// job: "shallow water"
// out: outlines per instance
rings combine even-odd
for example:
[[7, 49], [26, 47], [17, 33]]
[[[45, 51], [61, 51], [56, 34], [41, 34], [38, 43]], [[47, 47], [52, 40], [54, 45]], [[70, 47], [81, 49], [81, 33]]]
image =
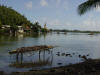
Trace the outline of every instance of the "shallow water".
[[[51, 33], [47, 33], [49, 34], [41, 34], [35, 35], [37, 34], [29, 35], [24, 35], [20, 34], [19, 36], [11, 36], [5, 35], [7, 36], [2, 35], [2, 37], [0, 34], [0, 70], [2, 70], [8, 73], [18, 71], [27, 71], [37, 69], [44, 69], [49, 68], [62, 66], [82, 62], [85, 60], [81, 58], [80, 59], [79, 55], [88, 55], [87, 58], [98, 59], [100, 58], [100, 34], [88, 35], [88, 33], [69, 33], [65, 34], [61, 33], [62, 34]], [[31, 52], [25, 53], [24, 52], [23, 57], [19, 56], [19, 59], [16, 59], [16, 55], [9, 55], [8, 52], [10, 50], [15, 50], [17, 48], [30, 46], [34, 46], [35, 45], [51, 45], [56, 47], [52, 49], [49, 50], [51, 51], [42, 51], [40, 55], [39, 56], [39, 52]], [[71, 55], [66, 55], [69, 54]], [[23, 65], [25, 66], [22, 66]]]

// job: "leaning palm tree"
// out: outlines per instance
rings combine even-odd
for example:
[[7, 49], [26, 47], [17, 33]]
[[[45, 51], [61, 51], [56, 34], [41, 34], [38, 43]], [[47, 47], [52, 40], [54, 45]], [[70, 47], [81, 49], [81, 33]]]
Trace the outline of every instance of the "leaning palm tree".
[[94, 8], [96, 8], [100, 6], [100, 0], [89, 0], [83, 3], [78, 6], [78, 13], [81, 15]]

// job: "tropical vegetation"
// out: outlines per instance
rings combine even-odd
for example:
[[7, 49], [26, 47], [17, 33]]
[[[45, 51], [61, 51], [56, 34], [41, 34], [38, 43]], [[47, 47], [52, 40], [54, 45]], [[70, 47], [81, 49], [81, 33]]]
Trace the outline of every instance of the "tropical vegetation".
[[32, 31], [36, 32], [40, 31], [41, 27], [39, 23], [40, 22], [36, 22], [32, 25], [31, 29], [32, 27]]
[[100, 5], [100, 0], [87, 0], [87, 1], [83, 3], [78, 6], [78, 13], [81, 15], [94, 8], [98, 8]]
[[[41, 27], [39, 23], [38, 22], [34, 23], [34, 24], [29, 21], [25, 16], [19, 13], [10, 7], [4, 6], [5, 5], [0, 5], [0, 27], [1, 29], [2, 25], [10, 25], [11, 26], [11, 30], [15, 32], [17, 30], [17, 26], [23, 26], [24, 29], [27, 30], [26, 28], [31, 29], [35, 29], [32, 31], [38, 32], [38, 31]], [[7, 30], [8, 30], [8, 29], [7, 28]]]
[[2, 26], [2, 24], [0, 20], [0, 29]]
[[4, 6], [0, 6], [0, 21], [1, 21], [3, 25], [22, 25], [23, 23], [27, 24], [31, 24], [29, 25], [33, 24], [28, 20], [27, 19], [24, 15], [22, 15], [10, 7]]

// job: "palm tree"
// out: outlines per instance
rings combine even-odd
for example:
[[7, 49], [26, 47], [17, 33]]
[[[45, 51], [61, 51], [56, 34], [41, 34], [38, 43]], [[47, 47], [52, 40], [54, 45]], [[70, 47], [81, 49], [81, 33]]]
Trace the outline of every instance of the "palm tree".
[[83, 3], [78, 6], [78, 11], [79, 15], [81, 15], [94, 8], [96, 8], [100, 6], [100, 0], [89, 0]]

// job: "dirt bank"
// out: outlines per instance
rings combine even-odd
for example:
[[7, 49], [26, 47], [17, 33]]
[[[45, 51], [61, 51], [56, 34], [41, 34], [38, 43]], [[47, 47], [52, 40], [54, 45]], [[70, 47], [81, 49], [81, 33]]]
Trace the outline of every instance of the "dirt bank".
[[87, 61], [80, 63], [67, 66], [56, 68], [49, 69], [45, 70], [31, 70], [28, 72], [14, 72], [10, 74], [5, 74], [5, 73], [1, 71], [0, 74], [1, 75], [100, 75], [100, 60], [98, 59], [99, 60], [94, 60], [88, 59]]

